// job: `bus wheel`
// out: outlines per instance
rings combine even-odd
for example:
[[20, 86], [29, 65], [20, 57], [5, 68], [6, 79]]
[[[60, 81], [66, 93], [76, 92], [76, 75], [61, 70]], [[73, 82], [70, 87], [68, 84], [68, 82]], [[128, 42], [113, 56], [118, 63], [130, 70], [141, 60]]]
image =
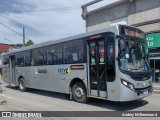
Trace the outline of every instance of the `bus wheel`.
[[73, 85], [72, 90], [73, 97], [75, 101], [82, 103], [88, 102], [87, 101], [87, 96], [85, 87], [81, 82], [77, 82], [77, 83]]
[[19, 83], [19, 90], [23, 92], [27, 91], [26, 90], [25, 83], [24, 82], [24, 78], [20, 78]]

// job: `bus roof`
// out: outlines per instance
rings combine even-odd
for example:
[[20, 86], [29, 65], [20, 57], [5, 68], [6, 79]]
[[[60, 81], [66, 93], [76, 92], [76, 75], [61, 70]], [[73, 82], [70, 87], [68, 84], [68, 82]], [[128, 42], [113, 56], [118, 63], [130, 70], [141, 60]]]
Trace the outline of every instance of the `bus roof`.
[[73, 40], [77, 39], [82, 38], [93, 35], [107, 32], [112, 32], [117, 35], [119, 34], [118, 26], [120, 25], [113, 25], [115, 26], [111, 26], [107, 28], [99, 30], [91, 31], [93, 32], [88, 32], [73, 36], [69, 37], [56, 40], [55, 40], [44, 42], [37, 44], [25, 47], [18, 49], [16, 49], [12, 51], [5, 53], [3, 54], [10, 54], [23, 51], [32, 49], [46, 46], [53, 44], [60, 43]]

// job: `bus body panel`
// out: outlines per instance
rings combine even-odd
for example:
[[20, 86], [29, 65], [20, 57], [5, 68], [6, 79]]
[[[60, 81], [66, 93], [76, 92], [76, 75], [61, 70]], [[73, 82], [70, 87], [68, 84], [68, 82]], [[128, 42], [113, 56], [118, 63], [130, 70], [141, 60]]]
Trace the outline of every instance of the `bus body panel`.
[[6, 83], [10, 84], [11, 83], [9, 78], [10, 74], [10, 71], [9, 67], [3, 67], [2, 69], [2, 73], [3, 79]]
[[[135, 98], [137, 99], [141, 99], [152, 94], [152, 78], [149, 79], [144, 81], [138, 81], [134, 80], [129, 76], [125, 74], [121, 73], [119, 75], [119, 87], [120, 93], [121, 93], [119, 97], [119, 101], [128, 101], [135, 100]], [[127, 81], [133, 84], [135, 88], [135, 90], [132, 90], [122, 84], [121, 81], [122, 79]], [[141, 92], [140, 96], [139, 94], [138, 96], [138, 92]], [[149, 92], [148, 91], [150, 92], [145, 94], [145, 91]], [[145, 87], [144, 85], [145, 82]]]
[[[43, 66], [25, 67], [16, 67], [16, 78], [17, 84], [16, 84], [18, 87], [18, 80], [21, 76], [22, 77], [24, 78], [26, 87], [32, 88], [45, 90], [58, 92], [63, 93], [69, 93], [69, 87], [71, 80], [75, 79], [73, 78], [78, 78], [82, 80], [87, 87], [87, 74], [86, 64], [69, 64], [67, 65], [57, 65]], [[84, 67], [84, 69], [80, 70], [73, 70], [72, 71], [71, 66], [75, 65], [73, 66], [79, 65], [83, 65]], [[68, 69], [68, 73], [67, 71]]]
[[[115, 73], [115, 78], [114, 82], [107, 82], [107, 86], [108, 96], [108, 100], [113, 101], [119, 101], [120, 96], [120, 92], [119, 87], [120, 89], [119, 82], [120, 81], [119, 78], [120, 78], [119, 71], [118, 61], [116, 60], [115, 61], [115, 69], [116, 75]], [[118, 39], [115, 39], [115, 59], [117, 58], [118, 54]]]

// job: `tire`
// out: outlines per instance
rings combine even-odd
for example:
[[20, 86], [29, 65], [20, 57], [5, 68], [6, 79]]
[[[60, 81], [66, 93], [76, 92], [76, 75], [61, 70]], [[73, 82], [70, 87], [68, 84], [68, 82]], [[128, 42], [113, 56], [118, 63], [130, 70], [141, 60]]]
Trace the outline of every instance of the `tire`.
[[27, 91], [26, 90], [25, 81], [24, 83], [24, 78], [20, 78], [19, 81], [19, 90], [23, 92]]
[[88, 98], [87, 99], [87, 94], [85, 86], [80, 82], [77, 82], [77, 83], [73, 85], [72, 89], [73, 99], [77, 102], [83, 103], [87, 102]]

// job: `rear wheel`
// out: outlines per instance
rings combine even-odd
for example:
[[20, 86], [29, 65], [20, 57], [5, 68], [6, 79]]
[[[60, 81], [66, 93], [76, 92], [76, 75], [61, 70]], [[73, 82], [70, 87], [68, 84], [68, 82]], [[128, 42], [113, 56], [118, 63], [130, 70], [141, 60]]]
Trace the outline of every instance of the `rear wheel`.
[[77, 82], [77, 83], [73, 85], [72, 90], [74, 100], [78, 102], [83, 103], [87, 102], [87, 94], [85, 86], [80, 82]]
[[19, 90], [23, 92], [27, 91], [26, 90], [25, 81], [24, 83], [24, 78], [20, 78], [19, 81]]

